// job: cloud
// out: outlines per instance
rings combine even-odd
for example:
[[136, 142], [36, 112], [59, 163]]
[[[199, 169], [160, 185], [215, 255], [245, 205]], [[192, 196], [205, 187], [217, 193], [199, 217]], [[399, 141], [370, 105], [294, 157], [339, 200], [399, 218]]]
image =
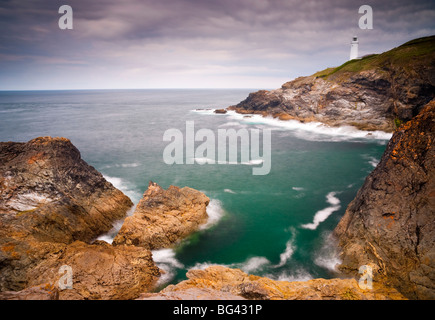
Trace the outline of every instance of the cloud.
[[68, 86], [68, 76], [72, 87], [78, 83], [84, 88], [119, 87], [124, 86], [139, 87], [143, 85], [155, 87], [169, 85], [190, 86], [233, 86], [250, 87], [257, 82], [259, 87], [278, 87], [285, 80], [343, 63], [348, 57], [350, 39], [355, 33], [360, 39], [361, 54], [385, 51], [413, 38], [435, 33], [435, 4], [430, 1], [370, 1], [374, 14], [374, 30], [359, 30], [358, 25], [360, 1], [318, 0], [297, 1], [293, 0], [156, 0], [115, 0], [93, 1], [76, 0], [70, 4], [74, 11], [74, 29], [66, 31], [57, 28], [59, 2], [54, 0], [38, 0], [4, 1], [0, 2], [0, 57], [6, 58], [0, 60], [0, 88], [23, 88], [21, 76], [26, 73], [26, 88], [35, 88], [40, 82], [38, 73], [45, 68], [47, 77], [45, 85], [54, 89], [59, 83], [58, 78], [63, 77], [62, 85]]

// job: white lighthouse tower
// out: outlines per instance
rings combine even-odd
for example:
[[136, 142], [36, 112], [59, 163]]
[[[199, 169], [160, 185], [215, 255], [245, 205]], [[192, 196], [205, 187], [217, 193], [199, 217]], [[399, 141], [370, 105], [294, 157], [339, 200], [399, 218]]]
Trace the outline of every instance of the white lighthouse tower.
[[350, 60], [358, 58], [358, 39], [355, 35], [352, 39], [351, 45], [350, 56]]

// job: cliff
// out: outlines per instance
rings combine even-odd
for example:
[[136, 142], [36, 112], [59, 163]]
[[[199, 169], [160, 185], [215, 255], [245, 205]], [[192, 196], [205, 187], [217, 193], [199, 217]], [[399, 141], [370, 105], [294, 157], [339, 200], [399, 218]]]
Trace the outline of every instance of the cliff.
[[415, 299], [435, 299], [435, 293], [435, 150], [434, 146], [435, 134], [435, 100], [433, 100], [413, 119], [400, 127], [393, 135], [379, 164], [367, 178], [355, 198], [349, 205], [335, 231], [342, 249], [342, 260], [341, 271], [356, 274], [360, 265], [372, 265], [375, 278], [392, 284], [407, 297]]
[[238, 299], [261, 300], [392, 300], [406, 299], [396, 290], [385, 286], [379, 283], [374, 284], [373, 289], [362, 290], [355, 279], [315, 279], [307, 281], [277, 281], [262, 277], [247, 274], [238, 269], [233, 269], [220, 266], [213, 266], [203, 270], [189, 270], [187, 274], [188, 279], [177, 284], [169, 286], [158, 293], [144, 293], [137, 299], [146, 300], [171, 300], [194, 299], [234, 300]]
[[[97, 236], [110, 230], [113, 222], [124, 217], [132, 205], [131, 200], [103, 178], [100, 173], [81, 159], [80, 153], [68, 139], [44, 137], [34, 139], [26, 143], [5, 142], [0, 144], [0, 292], [0, 298], [35, 298], [39, 294], [41, 298], [80, 299], [112, 299], [133, 298], [142, 292], [149, 290], [160, 274], [159, 270], [154, 264], [150, 251], [144, 248], [123, 246], [115, 247], [99, 242], [91, 243]], [[62, 265], [69, 265], [73, 271], [74, 281], [73, 289], [57, 292], [58, 281], [62, 275], [59, 271]], [[25, 290], [19, 294], [15, 291]]]
[[245, 100], [234, 106], [228, 107], [229, 110], [248, 114], [255, 113], [269, 116], [278, 117], [283, 120], [316, 121], [334, 126], [351, 125], [363, 130], [379, 130], [391, 132], [399, 125], [417, 115], [423, 106], [435, 97], [435, 36], [413, 40], [382, 54], [376, 54], [349, 61], [336, 68], [329, 68], [306, 77], [300, 77], [284, 84], [281, 88], [269, 91], [263, 90], [249, 94]]
[[112, 242], [115, 245], [125, 244], [145, 247], [152, 250], [170, 247], [193, 232], [198, 230], [199, 226], [207, 221], [208, 217], [206, 208], [209, 203], [209, 198], [201, 192], [188, 187], [181, 188], [174, 186], [170, 186], [166, 191], [155, 182], [150, 182], [148, 188], [139, 202], [133, 215], [126, 218], [120, 230]]

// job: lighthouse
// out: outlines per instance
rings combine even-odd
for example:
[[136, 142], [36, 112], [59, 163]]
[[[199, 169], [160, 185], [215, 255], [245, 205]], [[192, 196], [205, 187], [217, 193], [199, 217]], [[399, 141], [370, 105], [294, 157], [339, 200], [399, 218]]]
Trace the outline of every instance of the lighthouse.
[[358, 58], [358, 39], [355, 35], [352, 39], [351, 45], [350, 56], [350, 60]]

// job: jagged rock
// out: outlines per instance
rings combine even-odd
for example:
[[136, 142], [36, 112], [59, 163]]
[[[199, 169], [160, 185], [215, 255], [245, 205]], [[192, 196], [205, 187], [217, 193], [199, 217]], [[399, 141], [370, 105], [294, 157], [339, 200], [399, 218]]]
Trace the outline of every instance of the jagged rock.
[[209, 299], [234, 299], [234, 296], [245, 299], [254, 300], [347, 300], [373, 300], [396, 299], [405, 299], [397, 290], [385, 286], [379, 283], [375, 283], [372, 289], [368, 289], [364, 290], [359, 287], [357, 281], [353, 279], [317, 279], [305, 281], [299, 281], [291, 282], [270, 280], [272, 279], [247, 274], [238, 269], [233, 269], [221, 266], [213, 266], [203, 270], [189, 270], [187, 274], [188, 280], [183, 281], [175, 285], [170, 285], [158, 293], [150, 293], [140, 296], [140, 299], [145, 299], [149, 300], [158, 299], [178, 299], [182, 298], [191, 299], [195, 298], [192, 293], [199, 293], [200, 298], [202, 293]]
[[10, 291], [0, 292], [0, 300], [58, 300], [58, 292], [57, 288], [49, 284], [44, 284], [46, 285], [41, 285], [33, 287], [30, 287], [20, 291]]
[[422, 107], [435, 97], [435, 36], [412, 40], [403, 45], [379, 55], [371, 55], [362, 59], [349, 61], [336, 68], [330, 68], [319, 72], [311, 76], [301, 77], [286, 83], [279, 89], [269, 91], [261, 90], [250, 94], [245, 100], [234, 106], [227, 108], [243, 114], [251, 113], [277, 117], [283, 120], [298, 120], [303, 122], [316, 121], [333, 126], [351, 125], [363, 130], [371, 130], [394, 131], [398, 121], [407, 121], [417, 114]]
[[40, 137], [26, 143], [6, 142], [0, 142], [0, 224], [2, 228], [2, 233], [13, 234], [22, 238], [29, 234], [42, 241], [53, 241], [67, 243], [77, 240], [88, 242], [111, 229], [113, 222], [124, 217], [128, 209], [133, 205], [130, 199], [104, 179], [100, 173], [81, 159], [80, 153], [68, 139], [62, 138]]
[[401, 126], [393, 135], [380, 162], [373, 172], [367, 177], [356, 197], [349, 205], [335, 232], [342, 250], [342, 263], [340, 270], [356, 274], [360, 265], [372, 265], [375, 272], [375, 278], [390, 282], [402, 293], [412, 299], [435, 299], [435, 176], [435, 150], [434, 146], [435, 134], [435, 100], [433, 100], [412, 120]]
[[209, 202], [209, 198], [201, 192], [188, 187], [181, 188], [174, 186], [170, 186], [166, 191], [155, 182], [150, 182], [148, 188], [139, 202], [133, 215], [126, 218], [121, 228], [113, 242], [114, 245], [124, 244], [142, 246], [152, 250], [170, 247], [181, 239], [198, 230], [199, 226], [206, 221], [208, 217], [206, 209]]
[[139, 294], [152, 289], [160, 274], [159, 269], [153, 264], [151, 252], [143, 248], [131, 246], [120, 246], [114, 247], [101, 240], [91, 245], [78, 241], [68, 245], [48, 243], [37, 243], [33, 249], [35, 254], [42, 255], [36, 262], [34, 266], [27, 271], [28, 282], [30, 286], [41, 283], [49, 283], [54, 287], [58, 287], [59, 280], [64, 275], [58, 272], [63, 265], [71, 267], [72, 275], [72, 288], [63, 290], [59, 289], [59, 300], [99, 299], [107, 300], [112, 299], [135, 299]]
[[151, 289], [160, 273], [152, 260], [151, 252], [143, 248], [120, 246], [115, 247], [103, 242], [88, 243], [99, 235], [106, 232], [112, 228], [112, 223], [125, 216], [132, 205], [131, 200], [105, 180], [101, 174], [82, 160], [79, 152], [68, 139], [44, 137], [34, 139], [26, 143], [0, 142], [0, 290], [4, 299], [38, 299], [53, 298], [52, 294], [36, 289], [46, 283], [52, 288], [58, 288], [60, 266], [67, 265], [73, 270], [73, 289], [58, 290], [59, 299], [133, 299], [143, 292]]

